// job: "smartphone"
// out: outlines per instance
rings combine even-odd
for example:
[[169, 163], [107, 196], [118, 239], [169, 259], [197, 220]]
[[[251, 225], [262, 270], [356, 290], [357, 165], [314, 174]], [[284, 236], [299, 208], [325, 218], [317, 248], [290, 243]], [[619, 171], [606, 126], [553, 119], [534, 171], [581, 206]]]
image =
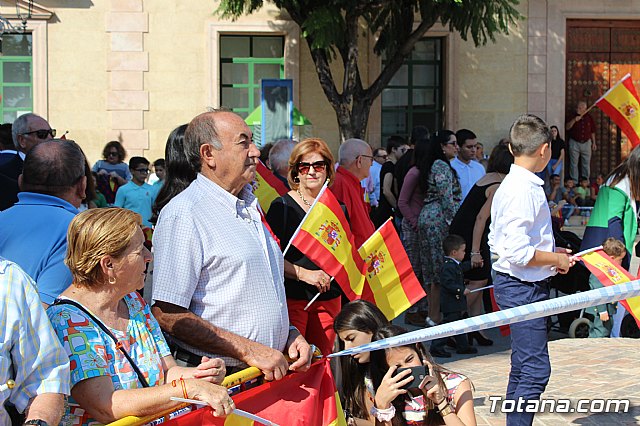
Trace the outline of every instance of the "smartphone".
[[408, 376], [413, 376], [413, 381], [412, 381], [404, 386], [403, 385], [403, 389], [408, 390], [415, 389], [419, 389], [419, 385], [421, 384], [425, 377], [429, 375], [429, 370], [427, 366], [417, 366], [413, 367], [403, 368], [398, 368], [395, 373], [395, 375], [399, 374], [406, 370], [410, 370], [411, 374]]

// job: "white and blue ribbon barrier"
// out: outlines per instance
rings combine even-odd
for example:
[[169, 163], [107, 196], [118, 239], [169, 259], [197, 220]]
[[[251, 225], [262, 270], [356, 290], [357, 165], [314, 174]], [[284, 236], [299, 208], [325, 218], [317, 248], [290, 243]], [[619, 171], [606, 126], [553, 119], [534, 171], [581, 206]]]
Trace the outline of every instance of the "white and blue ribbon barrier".
[[470, 332], [482, 330], [548, 316], [640, 296], [640, 280], [634, 281], [547, 300], [469, 318], [425, 329], [421, 329], [359, 346], [328, 355], [328, 357], [336, 357], [413, 344]]

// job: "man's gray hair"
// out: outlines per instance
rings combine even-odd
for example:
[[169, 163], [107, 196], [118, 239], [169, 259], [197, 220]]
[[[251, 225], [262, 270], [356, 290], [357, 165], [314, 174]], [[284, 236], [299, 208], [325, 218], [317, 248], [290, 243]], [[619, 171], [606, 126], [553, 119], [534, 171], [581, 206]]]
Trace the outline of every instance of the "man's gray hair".
[[43, 118], [38, 115], [33, 113], [28, 113], [20, 116], [15, 119], [12, 125], [12, 139], [15, 147], [18, 149], [20, 148], [18, 140], [18, 136], [28, 131], [29, 131], [28, 122], [29, 118], [34, 117]]
[[[298, 141], [287, 139], [282, 139], [275, 142], [275, 143], [269, 152], [269, 161], [271, 168], [277, 172], [281, 175], [285, 176], [289, 166], [289, 158], [294, 148]], [[279, 172], [282, 170], [286, 170], [284, 173]]]
[[352, 139], [347, 139], [344, 143], [340, 145], [338, 154], [339, 160], [339, 164], [343, 166], [347, 166], [353, 163], [357, 158], [359, 156], [367, 153], [369, 146], [367, 142], [361, 139], [351, 138]]
[[27, 154], [24, 162], [21, 186], [21, 190], [56, 196], [60, 196], [73, 187], [86, 175], [85, 171], [86, 159], [80, 147], [73, 140], [53, 139], [34, 146]]
[[211, 144], [216, 150], [221, 150], [223, 146], [219, 138], [215, 123], [216, 114], [225, 110], [211, 110], [196, 116], [188, 125], [184, 137], [184, 148], [185, 154], [190, 165], [196, 172], [200, 172], [201, 168], [200, 146], [207, 144]]

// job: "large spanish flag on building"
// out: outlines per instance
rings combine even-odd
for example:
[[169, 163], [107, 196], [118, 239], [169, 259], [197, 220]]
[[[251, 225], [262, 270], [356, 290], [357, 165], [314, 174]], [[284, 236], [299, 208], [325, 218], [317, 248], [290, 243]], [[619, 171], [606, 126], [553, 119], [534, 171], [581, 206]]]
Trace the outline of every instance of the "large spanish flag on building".
[[[346, 422], [329, 365], [329, 360], [326, 358], [312, 365], [309, 371], [302, 373], [293, 373], [278, 381], [269, 382], [257, 387], [243, 392], [233, 397], [235, 405], [238, 409], [246, 411], [280, 426], [346, 426]], [[238, 426], [259, 425], [263, 424], [232, 414], [225, 419], [215, 418], [207, 407], [163, 423], [167, 426]]]
[[363, 292], [365, 280], [363, 272], [364, 264], [355, 247], [352, 233], [340, 204], [325, 184], [289, 242], [296, 247], [312, 261], [328, 274], [332, 276], [341, 287], [346, 296], [351, 300], [360, 298]]
[[426, 295], [412, 268], [409, 260], [393, 224], [389, 218], [358, 250], [366, 266], [365, 277], [371, 291], [365, 290], [364, 299], [374, 298], [371, 302], [381, 309], [388, 319], [392, 320]]
[[611, 118], [622, 130], [626, 135], [633, 146], [640, 144], [640, 99], [634, 86], [631, 75], [627, 74], [613, 87], [594, 103]]
[[254, 194], [258, 201], [263, 211], [266, 213], [270, 207], [272, 201], [288, 192], [287, 187], [259, 160], [256, 167], [256, 177], [254, 187]]
[[[601, 249], [580, 256], [585, 265], [596, 277], [605, 286], [610, 286], [628, 282], [635, 279], [631, 274], [619, 265], [615, 264], [609, 256]], [[619, 301], [622, 305], [635, 319], [640, 328], [640, 296]]]

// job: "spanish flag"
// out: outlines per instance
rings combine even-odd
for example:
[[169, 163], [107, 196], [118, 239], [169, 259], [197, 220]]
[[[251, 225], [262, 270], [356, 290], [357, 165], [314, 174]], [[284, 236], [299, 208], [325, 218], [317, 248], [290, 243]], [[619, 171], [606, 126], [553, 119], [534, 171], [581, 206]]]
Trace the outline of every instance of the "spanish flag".
[[609, 90], [599, 99], [594, 104], [604, 111], [626, 135], [631, 143], [633, 147], [640, 144], [640, 100], [635, 88], [630, 74], [627, 74], [613, 87]]
[[392, 320], [426, 295], [415, 274], [392, 221], [389, 219], [357, 250], [365, 263], [365, 277], [371, 291], [366, 290], [363, 299], [373, 298], [370, 301], [380, 308], [388, 319]]
[[[364, 264], [355, 247], [353, 236], [341, 206], [331, 191], [327, 189], [326, 182], [314, 202], [289, 242], [296, 247], [312, 261], [328, 274], [332, 276], [341, 287], [346, 296], [351, 300], [360, 298], [363, 292], [365, 280], [363, 271]], [[288, 247], [283, 251], [286, 253]]]
[[[630, 273], [620, 266], [614, 263], [610, 257], [601, 249], [580, 256], [585, 265], [596, 277], [604, 286], [610, 286], [628, 282], [634, 280]], [[635, 297], [619, 301], [622, 305], [635, 319], [640, 328], [640, 296]]]
[[[305, 373], [293, 373], [278, 381], [269, 382], [255, 388], [250, 389], [232, 397], [237, 408], [253, 414], [280, 426], [314, 425], [321, 426], [346, 426], [346, 422], [329, 365], [329, 360], [326, 358], [317, 362]], [[262, 425], [247, 418], [232, 414], [225, 419], [214, 418], [210, 409], [206, 407], [164, 423], [167, 426], [235, 426]]]
[[273, 200], [287, 193], [288, 191], [287, 187], [259, 160], [256, 167], [256, 177], [253, 192], [259, 203], [263, 211], [266, 213], [270, 207]]

